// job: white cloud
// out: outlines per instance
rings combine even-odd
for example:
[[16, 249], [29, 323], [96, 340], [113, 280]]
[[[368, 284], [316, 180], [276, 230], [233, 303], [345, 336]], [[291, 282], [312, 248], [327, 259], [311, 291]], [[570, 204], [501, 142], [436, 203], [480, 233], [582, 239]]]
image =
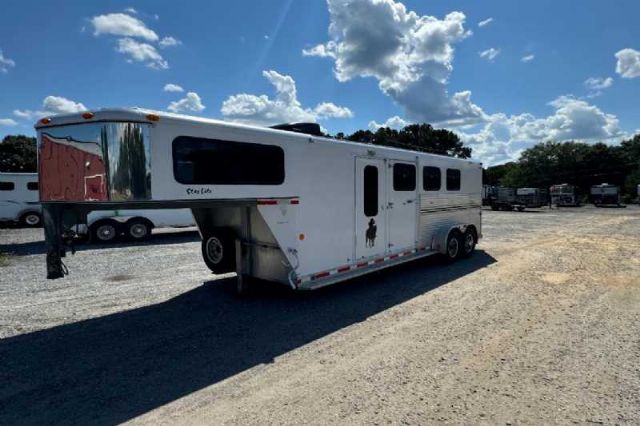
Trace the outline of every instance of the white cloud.
[[617, 52], [615, 55], [617, 59], [616, 72], [624, 78], [635, 78], [640, 77], [640, 52], [630, 48], [626, 48]]
[[516, 159], [520, 152], [536, 143], [549, 140], [562, 141], [570, 140], [587, 142], [606, 141], [614, 141], [625, 135], [619, 127], [619, 121], [615, 115], [606, 114], [596, 106], [571, 96], [561, 96], [548, 104], [554, 108], [554, 113], [544, 118], [537, 118], [531, 114], [509, 115], [501, 113], [490, 115], [487, 122], [474, 132], [462, 130], [455, 130], [464, 142], [473, 149], [473, 157], [481, 160], [486, 164], [493, 164]]
[[610, 77], [605, 78], [597, 77], [591, 77], [584, 81], [585, 87], [590, 90], [600, 90], [605, 89], [611, 87], [613, 83], [613, 79]]
[[533, 54], [528, 54], [530, 55], [526, 55], [521, 58], [521, 62], [526, 63], [533, 61], [535, 59], [535, 55]]
[[479, 22], [478, 25], [478, 27], [484, 27], [488, 25], [493, 22], [493, 18], [491, 17], [487, 19]]
[[163, 89], [166, 92], [183, 92], [184, 90], [182, 87], [176, 84], [169, 83], [165, 85]]
[[118, 45], [116, 49], [117, 52], [122, 53], [129, 57], [128, 61], [142, 62], [149, 67], [155, 69], [166, 69], [169, 67], [167, 62], [159, 53], [153, 45], [137, 41], [131, 38], [123, 38], [118, 40]]
[[136, 9], [132, 7], [127, 7], [129, 8], [124, 9], [124, 11], [130, 14], [136, 14], [138, 13]]
[[200, 96], [194, 92], [188, 92], [185, 97], [177, 101], [171, 102], [167, 109], [173, 112], [182, 112], [187, 111], [196, 112], [200, 112], [206, 108], [202, 103]]
[[342, 107], [338, 106], [333, 103], [329, 102], [324, 102], [317, 105], [313, 110], [319, 118], [349, 118], [353, 117], [353, 113], [350, 109], [346, 107]]
[[53, 114], [58, 114], [75, 113], [80, 112], [88, 110], [82, 103], [76, 102], [63, 97], [53, 96], [47, 96], [43, 101], [43, 106], [44, 110], [49, 112]]
[[110, 35], [141, 38], [145, 40], [154, 42], [159, 40], [158, 36], [154, 31], [150, 29], [140, 20], [129, 15], [121, 13], [110, 13], [112, 14], [101, 15], [93, 17], [91, 21], [94, 27], [94, 35], [108, 34]]
[[500, 49], [490, 48], [489, 49], [479, 52], [480, 57], [489, 61], [493, 61], [500, 53]]
[[175, 37], [168, 36], [164, 37], [160, 40], [159, 45], [162, 47], [170, 47], [180, 45], [183, 43], [181, 41], [174, 38]]
[[11, 68], [15, 67], [15, 63], [16, 62], [11, 59], [4, 57], [2, 50], [0, 48], [0, 72], [5, 73], [7, 73], [9, 68]]
[[17, 122], [14, 120], [10, 118], [0, 118], [0, 126], [13, 126], [17, 125]]
[[227, 119], [239, 122], [261, 125], [270, 125], [288, 122], [314, 122], [320, 119], [331, 118], [348, 118], [354, 116], [350, 109], [327, 102], [320, 103], [314, 108], [303, 108], [297, 97], [297, 89], [294, 79], [290, 76], [280, 74], [274, 70], [263, 71], [263, 75], [273, 85], [276, 92], [275, 98], [271, 98], [266, 95], [239, 94], [231, 96], [222, 103], [221, 114]]
[[465, 16], [462, 12], [453, 12], [440, 19], [430, 16], [421, 16], [412, 11], [408, 11], [403, 4], [394, 0], [328, 0], [330, 19], [329, 34], [331, 39], [323, 44], [303, 50], [303, 55], [331, 58], [335, 61], [335, 74], [338, 81], [345, 82], [357, 77], [372, 77], [377, 78], [380, 90], [404, 108], [409, 119], [416, 121], [465, 124], [481, 122], [485, 119], [482, 110], [470, 100], [471, 92], [465, 91], [449, 95], [447, 88], [449, 76], [453, 68], [454, 45], [472, 34], [464, 28]]
[[76, 113], [87, 111], [87, 107], [82, 104], [83, 103], [73, 101], [63, 97], [55, 96], [48, 96], [43, 99], [42, 106], [42, 110], [23, 110], [17, 109], [12, 112], [17, 118], [30, 120], [36, 118], [52, 115]]
[[601, 95], [603, 90], [612, 86], [614, 81], [611, 77], [604, 78], [598, 77], [591, 77], [584, 81], [585, 86], [589, 91], [586, 98], [594, 98]]
[[371, 131], [375, 131], [381, 128], [390, 128], [398, 130], [403, 128], [410, 124], [410, 123], [400, 117], [396, 115], [387, 119], [384, 123], [378, 123], [373, 120], [369, 122], [368, 127]]

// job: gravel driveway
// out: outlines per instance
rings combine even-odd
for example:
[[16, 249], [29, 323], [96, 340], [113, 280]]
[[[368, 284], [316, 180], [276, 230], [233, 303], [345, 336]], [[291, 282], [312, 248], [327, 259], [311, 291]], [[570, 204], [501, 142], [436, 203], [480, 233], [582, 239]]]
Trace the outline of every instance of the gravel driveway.
[[278, 287], [265, 288], [246, 300], [233, 296], [233, 279], [210, 275], [200, 258], [197, 232], [188, 231], [158, 234], [146, 244], [83, 247], [76, 255], [65, 258], [71, 274], [63, 280], [45, 281], [41, 230], [0, 229], [0, 251], [12, 253], [0, 273], [0, 424], [112, 424], [116, 423], [305, 424], [640, 424], [640, 208], [622, 209], [583, 208], [533, 212], [484, 212], [484, 237], [474, 257], [448, 266], [433, 257], [310, 293], [293, 294]]

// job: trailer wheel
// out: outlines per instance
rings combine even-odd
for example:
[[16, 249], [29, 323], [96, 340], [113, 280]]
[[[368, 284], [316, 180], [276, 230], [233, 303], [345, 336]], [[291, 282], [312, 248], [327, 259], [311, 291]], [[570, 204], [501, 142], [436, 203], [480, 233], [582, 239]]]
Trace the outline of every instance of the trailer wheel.
[[110, 219], [105, 219], [107, 220], [102, 220], [95, 223], [91, 226], [91, 232], [92, 240], [102, 243], [109, 243], [115, 241], [118, 236], [120, 232], [120, 225], [117, 221]]
[[470, 228], [464, 233], [463, 240], [462, 250], [460, 250], [460, 257], [467, 257], [471, 256], [475, 249], [477, 242], [477, 237], [475, 231]]
[[25, 226], [30, 227], [37, 227], [41, 225], [41, 220], [42, 222], [41, 216], [39, 213], [35, 212], [27, 212], [22, 215], [20, 219], [20, 223]]
[[152, 227], [149, 221], [145, 219], [141, 218], [133, 218], [126, 222], [126, 234], [129, 239], [136, 241], [141, 241], [146, 240], [150, 236]]
[[210, 270], [216, 274], [221, 274], [235, 271], [235, 247], [233, 234], [227, 230], [223, 229], [215, 229], [203, 236], [202, 245], [202, 255], [205, 263]]
[[517, 208], [518, 212], [523, 212], [525, 209], [526, 208], [522, 206], [518, 206]]
[[450, 232], [447, 241], [445, 255], [448, 261], [453, 261], [457, 259], [460, 255], [463, 250], [463, 241], [461, 233], [457, 229]]

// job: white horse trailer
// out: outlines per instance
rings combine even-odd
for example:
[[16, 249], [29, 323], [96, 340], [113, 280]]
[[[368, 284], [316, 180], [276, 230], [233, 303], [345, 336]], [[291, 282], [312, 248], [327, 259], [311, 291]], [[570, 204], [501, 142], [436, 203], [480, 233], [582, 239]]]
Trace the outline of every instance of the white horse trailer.
[[[80, 234], [90, 234], [94, 241], [106, 243], [114, 241], [119, 235], [123, 235], [132, 240], [142, 240], [148, 237], [154, 228], [175, 227], [187, 227], [195, 225], [190, 209], [173, 209], [169, 210], [123, 210], [93, 211], [88, 214], [86, 223], [75, 226], [74, 231]], [[14, 222], [31, 227], [36, 227], [42, 225], [39, 195], [38, 173], [0, 173], [0, 222]]]
[[295, 289], [312, 289], [435, 253], [442, 253], [452, 259], [470, 255], [481, 235], [482, 164], [471, 161], [387, 147], [355, 143], [293, 132], [136, 109], [110, 110], [44, 118], [37, 123], [40, 158], [41, 196], [44, 203], [48, 279], [63, 276], [64, 237], [68, 224], [85, 220], [88, 211], [118, 208], [191, 208], [202, 238], [202, 252], [206, 265], [215, 273], [237, 271], [240, 290], [245, 276], [285, 283]]
[[41, 225], [41, 209], [38, 196], [38, 175], [35, 173], [0, 173], [0, 222], [16, 222], [26, 226], [33, 227]]

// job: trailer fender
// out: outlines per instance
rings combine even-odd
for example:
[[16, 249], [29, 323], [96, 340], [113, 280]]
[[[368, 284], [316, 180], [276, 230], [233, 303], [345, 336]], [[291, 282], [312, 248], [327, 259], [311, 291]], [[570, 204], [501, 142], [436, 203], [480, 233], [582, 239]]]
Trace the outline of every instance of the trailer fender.
[[438, 252], [442, 254], [446, 254], [446, 244], [450, 234], [456, 230], [463, 234], [464, 234], [469, 226], [470, 225], [459, 224], [448, 227], [444, 227], [439, 230], [435, 234], [432, 239], [431, 245], [431, 249]]

